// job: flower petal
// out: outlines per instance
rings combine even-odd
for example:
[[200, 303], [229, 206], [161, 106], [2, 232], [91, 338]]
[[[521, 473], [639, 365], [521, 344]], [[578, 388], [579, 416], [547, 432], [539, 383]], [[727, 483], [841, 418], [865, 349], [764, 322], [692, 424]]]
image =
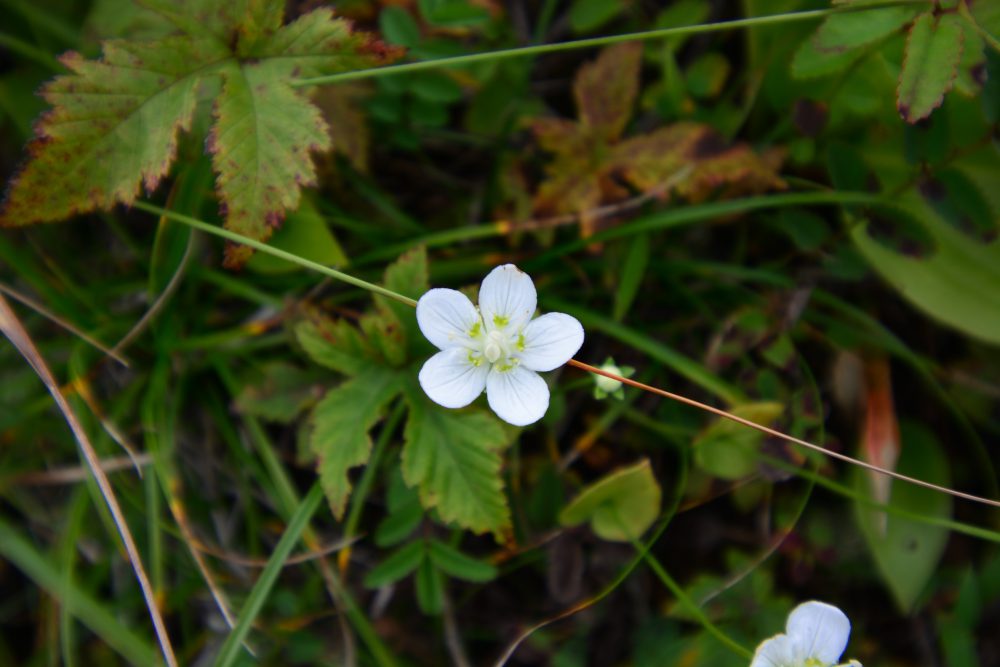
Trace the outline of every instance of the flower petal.
[[796, 607], [789, 615], [786, 628], [786, 632], [799, 646], [803, 647], [803, 657], [816, 659], [825, 664], [835, 664], [843, 653], [847, 645], [851, 628], [849, 619], [839, 608], [817, 601], [809, 601]]
[[471, 335], [476, 325], [481, 322], [480, 315], [470, 300], [460, 292], [450, 289], [435, 288], [428, 291], [419, 299], [416, 309], [416, 317], [421, 331], [432, 344], [443, 350], [455, 347], [466, 346], [471, 343]]
[[486, 380], [487, 399], [491, 408], [501, 419], [515, 426], [526, 426], [539, 420], [546, 413], [549, 403], [549, 390], [544, 380], [534, 372], [520, 366], [507, 371], [492, 370]]
[[482, 282], [479, 294], [479, 306], [482, 313], [484, 323], [488, 330], [509, 328], [513, 331], [518, 331], [529, 321], [534, 313], [537, 302], [536, 290], [530, 277], [511, 263], [494, 268]]
[[464, 348], [453, 348], [437, 353], [425, 362], [420, 371], [418, 377], [421, 386], [433, 402], [448, 408], [459, 408], [468, 405], [480, 395], [486, 386], [486, 379], [491, 367], [488, 363], [473, 364], [471, 360], [471, 352]]
[[798, 652], [796, 643], [792, 638], [784, 634], [779, 634], [764, 641], [757, 647], [750, 667], [799, 667], [804, 659]]
[[517, 353], [523, 366], [533, 371], [550, 371], [566, 363], [580, 348], [584, 339], [584, 330], [577, 318], [561, 313], [549, 313], [531, 321], [523, 331], [523, 350]]

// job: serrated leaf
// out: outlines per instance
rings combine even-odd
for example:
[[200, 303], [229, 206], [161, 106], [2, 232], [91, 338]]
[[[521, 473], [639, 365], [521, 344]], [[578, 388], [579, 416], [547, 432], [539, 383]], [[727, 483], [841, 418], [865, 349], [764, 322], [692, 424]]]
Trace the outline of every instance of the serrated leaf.
[[[368, 37], [350, 32], [349, 25], [326, 9], [314, 10], [282, 28], [283, 1], [277, 0], [188, 0], [184, 2], [146, 0], [144, 4], [187, 33], [149, 42], [107, 41], [100, 60], [88, 61], [73, 52], [63, 57], [71, 75], [56, 77], [42, 92], [53, 108], [38, 121], [35, 138], [29, 145], [29, 160], [12, 181], [0, 213], [0, 224], [12, 226], [58, 219], [135, 200], [142, 186], [151, 192], [166, 174], [175, 156], [179, 130], [191, 129], [201, 83], [222, 74], [224, 82], [215, 105], [216, 121], [209, 141], [227, 228], [264, 241], [288, 211], [297, 206], [301, 186], [315, 180], [311, 152], [331, 147], [327, 129], [317, 109], [289, 83], [295, 77], [334, 73], [376, 65], [398, 54]], [[237, 267], [247, 259], [250, 250], [229, 248], [226, 264]]]
[[1000, 291], [994, 288], [1000, 284], [1000, 241], [984, 242], [975, 239], [951, 227], [931, 211], [912, 192], [898, 199], [899, 206], [916, 221], [933, 242], [933, 248], [928, 256], [912, 257], [891, 250], [874, 239], [862, 223], [855, 225], [850, 233], [854, 242], [873, 268], [908, 300], [930, 316], [971, 336], [995, 344], [1000, 344]]
[[[855, 503], [856, 517], [881, 574], [902, 612], [909, 613], [932, 575], [947, 541], [949, 532], [947, 528], [890, 514]], [[947, 457], [931, 434], [923, 428], [903, 423], [901, 433], [902, 451], [898, 467], [898, 472], [947, 487], [949, 481], [949, 466]], [[892, 479], [889, 492], [891, 506], [928, 518], [947, 519], [951, 514], [951, 498], [945, 494]], [[862, 470], [855, 471], [855, 489], [865, 497], [873, 497]]]
[[782, 155], [757, 156], [747, 145], [728, 145], [722, 137], [709, 126], [694, 123], [682, 122], [662, 128], [649, 134], [627, 139], [616, 146], [609, 159], [611, 167], [624, 178], [642, 190], [648, 191], [672, 182], [674, 191], [692, 201], [702, 201], [721, 189], [727, 197], [773, 189], [782, 189], [787, 186], [777, 173]]
[[502, 483], [500, 450], [507, 444], [507, 436], [499, 421], [490, 413], [474, 408], [457, 411], [444, 409], [430, 402], [418, 386], [409, 386], [407, 392], [409, 416], [404, 432], [404, 446], [402, 454], [402, 471], [407, 484], [418, 487], [423, 507], [436, 509], [443, 522], [452, 522], [479, 533], [491, 532], [499, 536], [510, 524], [510, 514]]
[[330, 390], [313, 410], [310, 448], [318, 460], [319, 476], [333, 513], [338, 519], [342, 517], [351, 488], [347, 473], [351, 468], [366, 463], [371, 453], [372, 442], [369, 431], [380, 418], [383, 408], [400, 390], [400, 376], [393, 370], [371, 364], [363, 374]]
[[415, 571], [419, 567], [426, 557], [425, 544], [421, 539], [405, 545], [386, 558], [369, 572], [364, 579], [364, 585], [369, 588], [379, 588], [398, 581]]
[[265, 364], [248, 380], [244, 380], [241, 390], [235, 399], [236, 408], [241, 413], [257, 416], [263, 419], [285, 423], [290, 422], [318, 398], [314, 388], [318, 377], [314, 371], [300, 368], [282, 361], [276, 361]]
[[448, 545], [438, 540], [432, 539], [428, 542], [428, 555], [435, 565], [443, 572], [453, 577], [472, 582], [487, 582], [497, 577], [497, 570], [495, 566], [489, 563], [467, 555]]
[[587, 487], [560, 512], [559, 520], [562, 525], [570, 526], [589, 521], [594, 532], [603, 539], [611, 541], [629, 541], [637, 538], [651, 526], [660, 512], [661, 489], [652, 472], [649, 461], [645, 459], [638, 464], [615, 471]]
[[[733, 480], [738, 479], [752, 473], [756, 469], [758, 448], [763, 439], [763, 433], [724, 418], [719, 418], [708, 426], [695, 440], [695, 460], [699, 467], [716, 477]], [[784, 410], [784, 405], [776, 402], [759, 402], [735, 406], [730, 411], [735, 415], [768, 427]]]
[[57, 220], [79, 213], [135, 201], [142, 186], [151, 191], [157, 187], [175, 157], [179, 130], [190, 129], [197, 100], [197, 90], [204, 63], [225, 55], [212, 41], [172, 37], [140, 45], [118, 40], [105, 42], [101, 61], [89, 61], [74, 52], [63, 55], [62, 62], [73, 73], [58, 77], [44, 87], [41, 95], [54, 107], [43, 115], [34, 128], [36, 137], [28, 146], [29, 160], [11, 182], [0, 212], [0, 226], [16, 226]]
[[912, 124], [926, 117], [942, 103], [944, 95], [949, 91], [954, 83], [963, 50], [963, 29], [960, 18], [954, 14], [943, 14], [937, 17], [930, 11], [919, 16], [912, 25], [907, 42], [903, 65], [900, 75], [897, 93], [897, 108], [903, 119]]
[[576, 75], [573, 90], [582, 127], [604, 140], [613, 140], [619, 137], [632, 114], [632, 108], [638, 91], [642, 46], [640, 42], [625, 42], [604, 49], [596, 60], [581, 67]]
[[312, 360], [321, 365], [347, 375], [358, 375], [378, 358], [375, 350], [356, 328], [343, 320], [332, 320], [314, 313], [306, 320], [295, 326], [295, 334], [299, 343]]

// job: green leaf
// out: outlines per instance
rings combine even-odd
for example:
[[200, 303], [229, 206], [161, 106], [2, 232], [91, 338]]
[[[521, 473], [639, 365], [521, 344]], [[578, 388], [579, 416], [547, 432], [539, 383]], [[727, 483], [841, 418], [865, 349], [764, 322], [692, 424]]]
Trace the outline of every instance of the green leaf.
[[351, 376], [359, 374], [378, 359], [376, 351], [354, 326], [343, 320], [333, 320], [312, 312], [310, 319], [303, 321], [296, 326], [294, 331], [298, 342], [313, 361], [321, 365]]
[[364, 579], [364, 585], [369, 588], [378, 588], [399, 581], [417, 569], [424, 561], [426, 553], [424, 540], [416, 540], [405, 545], [386, 558], [366, 575]]
[[53, 108], [42, 116], [36, 127], [36, 137], [28, 146], [29, 161], [12, 180], [0, 213], [0, 225], [15, 226], [55, 220], [136, 200], [142, 185], [151, 192], [167, 173], [176, 153], [178, 131], [190, 129], [197, 101], [197, 89], [206, 64], [226, 55], [214, 41], [175, 36], [147, 43], [134, 43], [118, 40], [105, 42], [100, 61], [89, 61], [73, 51], [62, 56], [62, 63], [73, 73], [57, 77], [42, 89], [42, 96]]
[[811, 38], [818, 52], [837, 54], [869, 45], [899, 30], [913, 19], [918, 10], [914, 8], [901, 6], [867, 10], [856, 12], [835, 14], [827, 17]]
[[954, 14], [943, 14], [937, 17], [930, 11], [918, 17], [911, 28], [907, 44], [897, 92], [897, 108], [903, 119], [912, 124], [926, 117], [942, 103], [944, 95], [949, 91], [954, 83], [963, 50], [963, 29], [960, 18]]
[[427, 72], [414, 76], [410, 82], [410, 89], [413, 94], [425, 101], [431, 103], [438, 108], [442, 105], [456, 102], [462, 99], [464, 95], [462, 87], [452, 78], [443, 73], [435, 72]]
[[244, 380], [240, 393], [236, 396], [235, 403], [239, 412], [283, 423], [290, 422], [316, 399], [314, 390], [317, 377], [315, 371], [302, 369], [282, 361], [274, 361], [265, 364], [249, 379]]
[[649, 235], [642, 234], [635, 237], [629, 247], [618, 281], [618, 287], [615, 293], [613, 312], [613, 319], [617, 322], [621, 322], [631, 306], [634, 300], [647, 268], [649, 257]]
[[455, 28], [467, 26], [477, 26], [487, 22], [490, 18], [489, 13], [484, 7], [477, 6], [468, 0], [418, 0], [418, 5], [423, 18], [429, 23], [436, 26], [448, 28]]
[[312, 415], [312, 431], [310, 435], [310, 448], [318, 459], [319, 476], [333, 513], [338, 519], [342, 517], [351, 488], [347, 473], [353, 467], [366, 463], [371, 453], [372, 442], [369, 431], [380, 418], [383, 408], [400, 390], [399, 376], [395, 371], [371, 364], [361, 375], [330, 390], [316, 406]]
[[429, 559], [424, 559], [420, 564], [416, 577], [416, 589], [418, 604], [421, 610], [426, 614], [435, 615], [440, 614], [443, 609], [444, 593], [443, 581], [440, 572]]
[[[855, 503], [856, 517], [881, 574], [903, 613], [909, 613], [934, 572], [948, 538], [949, 529], [922, 521], [916, 521], [866, 507], [861, 503]], [[930, 432], [918, 425], [903, 423], [901, 427], [901, 455], [896, 469], [901, 473], [944, 486], [949, 484], [949, 466], [947, 457]], [[951, 497], [939, 492], [892, 479], [889, 505], [931, 519], [948, 519], [951, 514]], [[866, 497], [871, 498], [871, 487], [864, 471], [858, 470], [855, 475], [855, 489]]]
[[[339, 267], [346, 265], [348, 261], [344, 252], [325, 219], [311, 202], [305, 200], [295, 212], [289, 214], [285, 224], [270, 238], [269, 245], [292, 253], [300, 257], [325, 265]], [[263, 252], [254, 255], [247, 264], [247, 269], [264, 274], [275, 274], [306, 271], [302, 266]]]
[[813, 39], [806, 39], [796, 51], [791, 63], [790, 72], [795, 79], [809, 79], [829, 76], [845, 70], [863, 55], [862, 50], [851, 50], [839, 52], [819, 51]]
[[405, 8], [393, 5], [383, 8], [379, 14], [379, 28], [387, 42], [409, 48], [416, 46], [422, 40], [421, 29], [413, 17]]
[[909, 301], [932, 317], [971, 336], [995, 344], [1000, 344], [1000, 264], [1000, 241], [982, 242], [955, 229], [938, 217], [912, 192], [898, 199], [900, 207], [922, 226], [933, 242], [933, 250], [929, 256], [911, 257], [888, 248], [874, 239], [863, 224], [855, 225], [851, 232], [853, 241], [872, 267]]
[[[242, 3], [207, 0], [180, 2], [146, 0], [144, 4], [187, 33], [147, 42], [105, 41], [101, 58], [90, 62], [74, 52], [62, 57], [72, 74], [58, 77], [44, 87], [43, 95], [53, 108], [36, 124], [36, 137], [28, 146], [29, 159], [12, 182], [0, 212], [0, 225], [14, 226], [61, 219], [72, 215], [134, 202], [143, 186], [151, 192], [167, 174], [176, 153], [179, 131], [193, 127], [201, 84], [223, 77], [223, 84], [215, 101], [215, 122], [208, 140], [227, 229], [264, 241], [299, 201], [301, 187], [316, 180], [311, 152], [331, 148], [328, 129], [316, 107], [290, 83], [293, 78], [335, 73], [377, 65], [397, 56], [397, 52], [364, 35], [351, 33], [348, 22], [335, 18], [329, 9], [317, 9], [282, 27], [282, 0], [254, 0]], [[252, 253], [245, 245], [227, 249], [226, 265], [241, 266]]]
[[565, 526], [577, 525], [588, 520], [594, 532], [603, 539], [611, 541], [629, 541], [637, 538], [653, 524], [660, 512], [661, 492], [660, 487], [652, 473], [649, 461], [645, 459], [636, 465], [615, 471], [587, 487], [559, 513], [559, 522]]
[[499, 537], [509, 526], [510, 514], [503, 488], [500, 451], [507, 443], [507, 436], [499, 421], [491, 414], [478, 409], [448, 410], [430, 402], [419, 387], [412, 384], [406, 388], [410, 414], [404, 432], [405, 445], [402, 454], [403, 476], [407, 483], [418, 488], [423, 506], [428, 509], [435, 508], [443, 521], [452, 522], [476, 532], [492, 532]]
[[417, 497], [413, 502], [395, 511], [380, 522], [375, 531], [375, 542], [378, 546], [385, 547], [397, 544], [407, 538], [420, 524], [424, 516], [424, 511]]
[[438, 540], [432, 539], [428, 542], [429, 548], [429, 555], [434, 564], [444, 573], [463, 580], [473, 582], [487, 582], [497, 577], [497, 568], [491, 564], [469, 556]]
[[569, 22], [574, 33], [578, 34], [590, 32], [600, 27], [622, 12], [624, 7], [620, 0], [574, 0], [569, 11]]
[[396, 467], [390, 472], [386, 496], [387, 516], [378, 525], [375, 532], [375, 541], [378, 546], [385, 547], [399, 543], [408, 537], [420, 524], [424, 516], [424, 512], [417, 491], [407, 486], [402, 476], [400, 468]]
[[[733, 480], [742, 478], [756, 470], [758, 448], [764, 436], [761, 432], [724, 418], [718, 418], [703, 431], [694, 442], [695, 450], [695, 460], [700, 468], [719, 478]], [[735, 415], [768, 427], [784, 410], [783, 404], [775, 402], [745, 403], [729, 410]]]

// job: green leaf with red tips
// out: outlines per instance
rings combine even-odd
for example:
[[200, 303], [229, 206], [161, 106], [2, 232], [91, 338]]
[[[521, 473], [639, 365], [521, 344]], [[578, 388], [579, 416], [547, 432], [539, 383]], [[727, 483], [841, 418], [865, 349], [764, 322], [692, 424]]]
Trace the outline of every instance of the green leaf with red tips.
[[118, 40], [105, 43], [101, 61], [87, 61], [74, 52], [63, 55], [62, 62], [73, 73], [57, 77], [43, 88], [42, 95], [53, 107], [36, 122], [34, 139], [28, 146], [29, 159], [10, 184], [0, 215], [0, 224], [9, 227], [58, 220], [74, 215], [134, 201], [143, 185], [148, 190], [155, 189], [175, 157], [179, 130], [190, 128], [197, 101], [197, 87], [204, 70], [202, 64], [224, 55], [211, 41], [172, 37], [142, 45]]
[[[326, 123], [305, 93], [290, 86], [291, 79], [377, 66], [399, 55], [367, 35], [352, 32], [348, 23], [325, 9], [316, 10], [282, 27], [282, 0], [187, 0], [183, 2], [143, 0], [143, 5], [169, 19], [182, 33], [152, 42], [106, 41], [101, 59], [89, 61], [72, 52], [62, 59], [72, 74], [56, 77], [42, 92], [52, 107], [36, 125], [36, 137], [28, 146], [29, 158], [10, 184], [0, 212], [0, 225], [14, 226], [51, 221], [135, 201], [142, 189], [151, 192], [168, 173], [174, 159], [179, 133], [192, 127], [202, 82], [221, 75], [223, 83], [214, 107], [215, 121], [208, 140], [227, 229], [263, 241], [299, 203], [301, 187], [316, 182], [312, 154], [332, 148]], [[249, 248], [228, 248], [226, 265], [241, 266], [251, 254]]]
[[936, 16], [930, 11], [919, 16], [912, 25], [907, 42], [903, 66], [900, 74], [897, 95], [897, 108], [903, 119], [912, 124], [925, 118], [942, 103], [944, 96], [954, 85], [963, 51], [964, 32], [961, 20], [956, 14], [943, 14]]

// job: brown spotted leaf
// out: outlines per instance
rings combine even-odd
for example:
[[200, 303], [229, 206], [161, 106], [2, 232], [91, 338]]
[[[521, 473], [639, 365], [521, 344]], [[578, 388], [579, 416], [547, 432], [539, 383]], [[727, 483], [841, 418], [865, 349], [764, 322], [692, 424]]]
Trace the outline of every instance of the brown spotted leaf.
[[596, 60], [581, 67], [574, 84], [579, 121], [554, 118], [533, 119], [529, 125], [540, 147], [553, 155], [533, 198], [533, 215], [541, 217], [575, 214], [579, 217], [582, 236], [588, 237], [598, 229], [598, 207], [620, 202], [635, 194], [628, 186], [645, 194], [655, 194], [665, 197], [675, 193], [692, 201], [700, 201], [714, 195], [731, 197], [787, 187], [777, 173], [783, 158], [781, 151], [758, 155], [746, 145], [731, 145], [709, 126], [688, 122], [671, 125], [643, 135], [622, 139], [621, 134], [628, 122], [638, 86], [641, 49], [631, 42], [605, 49]]
[[642, 46], [640, 42], [628, 42], [612, 46], [604, 50], [596, 60], [581, 67], [574, 82], [574, 93], [581, 125], [603, 139], [612, 140], [619, 138], [632, 114], [632, 108], [638, 91]]
[[62, 219], [72, 215], [134, 201], [143, 186], [152, 191], [168, 171], [176, 151], [178, 130], [190, 127], [197, 100], [197, 90], [204, 64], [225, 55], [212, 40], [173, 37], [142, 44], [123, 41], [106, 41], [101, 60], [89, 61], [75, 53], [67, 53], [61, 60], [73, 73], [55, 78], [43, 88], [42, 95], [53, 107], [36, 122], [35, 137], [28, 146], [29, 160], [11, 182], [0, 213], [0, 225], [15, 226]]
[[690, 201], [702, 201], [715, 194], [731, 197], [787, 187], [777, 173], [782, 155], [778, 153], [759, 155], [744, 144], [730, 145], [709, 126], [687, 122], [669, 125], [654, 132], [629, 139], [616, 146], [609, 165], [627, 181], [644, 192], [664, 190], [663, 195], [668, 195], [672, 191]]
[[[370, 37], [350, 30], [349, 24], [325, 9], [316, 10], [282, 27], [284, 0], [143, 0], [143, 4], [171, 21], [183, 33], [154, 42], [113, 41], [105, 43], [102, 58], [93, 62], [71, 53], [63, 59], [72, 74], [58, 77], [44, 88], [43, 95], [53, 108], [39, 120], [26, 164], [11, 183], [0, 213], [0, 225], [18, 225], [62, 219], [78, 213], [134, 202], [142, 185], [151, 192], [167, 173], [175, 154], [178, 130], [191, 128], [201, 81], [222, 75], [223, 84], [214, 108], [215, 120], [209, 139], [226, 228], [262, 241], [299, 201], [301, 187], [315, 181], [312, 153], [331, 148], [328, 127], [304, 91], [289, 85], [293, 78], [330, 74], [378, 65], [399, 55]], [[239, 267], [250, 255], [247, 248], [228, 248], [226, 264]]]

